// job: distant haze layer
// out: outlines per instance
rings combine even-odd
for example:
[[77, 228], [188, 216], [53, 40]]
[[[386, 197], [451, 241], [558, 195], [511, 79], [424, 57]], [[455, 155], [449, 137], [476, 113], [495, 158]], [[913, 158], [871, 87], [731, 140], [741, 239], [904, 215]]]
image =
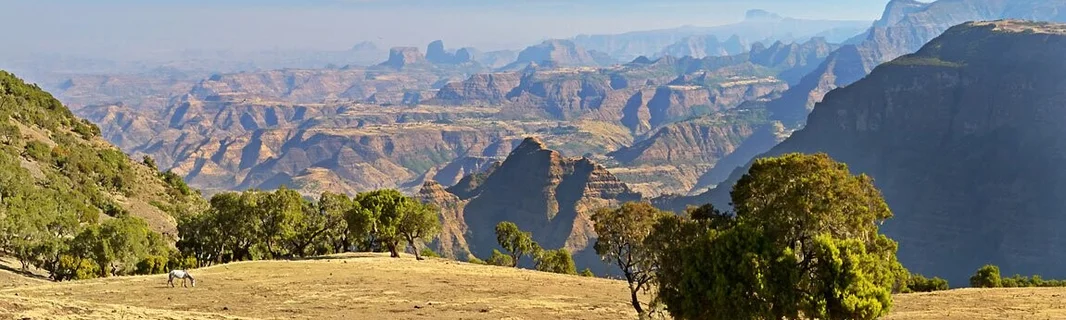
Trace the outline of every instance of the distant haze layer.
[[162, 0], [149, 1], [113, 0], [78, 2], [51, 0], [30, 1], [0, 0], [0, 19], [10, 31], [0, 34], [6, 49], [2, 55], [9, 57], [48, 53], [118, 59], [145, 59], [161, 53], [188, 50], [257, 50], [286, 49], [344, 50], [361, 41], [372, 41], [384, 47], [402, 45], [421, 45], [440, 38], [455, 46], [474, 46], [484, 49], [520, 48], [547, 38], [566, 38], [581, 34], [614, 33], [690, 25], [709, 26], [735, 22], [743, 19], [745, 10], [759, 8], [792, 17], [814, 19], [873, 20], [881, 13], [885, 0], [833, 0], [811, 1], [774, 0], [666, 0], [662, 1], [604, 0], [571, 1], [559, 0], [354, 0], [262, 1], [240, 0], [217, 1], [195, 0], [190, 1]]

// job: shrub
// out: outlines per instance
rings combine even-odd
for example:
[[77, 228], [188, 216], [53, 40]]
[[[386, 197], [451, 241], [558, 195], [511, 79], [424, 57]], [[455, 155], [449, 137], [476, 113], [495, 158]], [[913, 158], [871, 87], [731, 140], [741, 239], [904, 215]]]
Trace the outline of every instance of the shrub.
[[556, 250], [546, 250], [537, 256], [536, 269], [540, 271], [564, 274], [576, 275], [577, 273], [575, 264], [569, 251], [565, 249], [558, 249]]
[[169, 258], [162, 256], [152, 255], [144, 258], [136, 264], [135, 274], [142, 275], [158, 274], [165, 273], [167, 269]]
[[58, 266], [53, 274], [56, 281], [73, 280], [82, 280], [96, 278], [100, 272], [99, 266], [87, 259], [82, 259], [67, 255], [61, 255], [58, 262]]
[[490, 258], [484, 262], [489, 265], [502, 266], [510, 267], [514, 265], [513, 259], [508, 255], [502, 253], [498, 250], [494, 249]]
[[430, 248], [426, 247], [428, 248], [423, 248], [421, 251], [421, 256], [423, 257], [427, 257], [438, 258], [441, 256], [440, 255]]
[[467, 261], [468, 263], [482, 265], [486, 265], [487, 263], [483, 260], [480, 259], [475, 256], [471, 255], [469, 255]]
[[994, 265], [986, 265], [977, 270], [977, 271], [970, 279], [970, 286], [978, 288], [996, 288], [1002, 286], [1002, 282], [999, 267]]
[[588, 268], [585, 268], [585, 269], [581, 271], [580, 275], [584, 277], [595, 277], [595, 276], [592, 271]]
[[50, 164], [52, 160], [51, 151], [52, 148], [44, 143], [34, 140], [36, 141], [31, 141], [26, 144], [24, 154], [29, 157], [39, 162], [44, 163], [48, 163]]
[[928, 292], [948, 290], [949, 286], [947, 281], [938, 277], [936, 277], [929, 279], [919, 274], [912, 274], [907, 280], [904, 287], [900, 290], [905, 293], [912, 292]]

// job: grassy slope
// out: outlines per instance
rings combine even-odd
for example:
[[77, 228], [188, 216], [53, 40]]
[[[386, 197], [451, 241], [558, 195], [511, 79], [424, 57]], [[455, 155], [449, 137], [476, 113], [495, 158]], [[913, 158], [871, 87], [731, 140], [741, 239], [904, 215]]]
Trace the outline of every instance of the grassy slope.
[[[165, 287], [165, 277], [160, 275], [116, 278], [63, 283], [39, 283], [0, 290], [0, 318], [95, 319], [131, 318], [136, 319], [229, 319], [233, 318], [364, 319], [617, 319], [636, 318], [628, 306], [625, 284], [619, 281], [559, 275], [507, 268], [474, 265], [443, 260], [415, 261], [409, 257], [399, 260], [377, 255], [357, 255], [331, 259], [285, 262], [248, 262], [213, 267], [194, 271], [200, 282], [191, 289]], [[891, 319], [1059, 319], [1066, 317], [1066, 288], [1037, 288], [1033, 289], [958, 290], [928, 294], [898, 295]], [[264, 277], [272, 273], [279, 277]], [[0, 270], [1, 279], [6, 271]]]

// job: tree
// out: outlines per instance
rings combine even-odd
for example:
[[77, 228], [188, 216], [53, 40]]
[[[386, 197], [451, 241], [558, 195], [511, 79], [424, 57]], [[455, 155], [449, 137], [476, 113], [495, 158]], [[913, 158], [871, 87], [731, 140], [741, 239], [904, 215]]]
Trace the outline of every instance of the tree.
[[511, 259], [511, 267], [517, 267], [522, 256], [534, 254], [539, 246], [533, 241], [531, 232], [522, 232], [514, 222], [505, 221], [497, 224], [495, 231], [498, 242], [503, 249], [507, 251]]
[[569, 251], [564, 248], [554, 250], [542, 250], [535, 256], [536, 260], [536, 269], [539, 271], [556, 273], [573, 275], [577, 274], [575, 263]]
[[416, 212], [421, 209], [423, 205], [413, 198], [407, 197], [398, 191], [391, 190], [378, 190], [358, 195], [356, 200], [359, 204], [358, 209], [351, 212], [348, 216], [349, 228], [354, 230], [358, 234], [365, 234], [370, 236], [370, 242], [384, 244], [394, 258], [399, 258], [399, 242], [404, 239], [404, 230], [411, 231], [418, 231], [411, 225], [405, 226], [404, 222], [408, 214]]
[[980, 288], [994, 288], [1001, 287], [1002, 281], [999, 267], [994, 265], [989, 264], [979, 268], [973, 276], [969, 279], [971, 287]]
[[631, 297], [631, 303], [638, 314], [644, 314], [644, 310], [638, 298], [640, 292], [648, 290], [654, 276], [653, 269], [655, 257], [653, 252], [645, 245], [644, 241], [652, 231], [659, 218], [669, 214], [658, 210], [649, 203], [639, 202], [624, 203], [619, 209], [612, 209], [606, 208], [596, 211], [591, 218], [594, 224], [595, 231], [598, 236], [594, 248], [604, 261], [615, 265], [619, 267], [628, 284]]
[[436, 237], [441, 232], [440, 210], [433, 205], [420, 203], [416, 200], [408, 198], [409, 202], [405, 207], [406, 210], [399, 224], [398, 231], [407, 241], [412, 250], [415, 254], [417, 260], [423, 260], [417, 243], [423, 243]]
[[281, 243], [290, 241], [296, 234], [295, 227], [304, 215], [304, 200], [300, 194], [294, 190], [283, 187], [271, 193], [266, 194], [262, 202], [258, 203], [253, 210], [257, 213], [260, 225], [260, 240], [264, 242], [269, 256], [273, 258], [279, 258], [285, 254], [282, 249]]
[[656, 242], [658, 266], [659, 297], [673, 316], [678, 319], [791, 318], [805, 317], [824, 319], [871, 319], [886, 314], [891, 304], [890, 292], [903, 278], [906, 272], [895, 258], [896, 243], [879, 233], [878, 225], [892, 215], [869, 176], [852, 176], [845, 165], [835, 162], [824, 154], [811, 155], [789, 154], [779, 157], [756, 160], [748, 173], [737, 182], [731, 194], [736, 218], [703, 210], [690, 210], [690, 214], [701, 219], [662, 218], [649, 238]]

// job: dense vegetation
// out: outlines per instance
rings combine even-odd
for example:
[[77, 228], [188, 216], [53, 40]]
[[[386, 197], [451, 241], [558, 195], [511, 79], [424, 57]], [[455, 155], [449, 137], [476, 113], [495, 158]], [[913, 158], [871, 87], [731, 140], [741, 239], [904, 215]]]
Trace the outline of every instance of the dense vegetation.
[[780, 319], [784, 318], [839, 319], [872, 319], [886, 314], [891, 305], [891, 293], [910, 277], [895, 257], [896, 243], [878, 232], [878, 224], [892, 215], [869, 177], [851, 175], [845, 165], [833, 161], [825, 154], [813, 155], [790, 154], [781, 157], [756, 160], [749, 172], [733, 188], [732, 199], [736, 212], [727, 215], [709, 206], [691, 209], [683, 216], [664, 214], [647, 205], [629, 204], [619, 209], [601, 211], [595, 216], [597, 232], [602, 234], [595, 247], [605, 260], [620, 267], [630, 283], [635, 310], [644, 311], [637, 298], [636, 290], [647, 290], [652, 282], [656, 283], [653, 307], [663, 307], [672, 317], [680, 319]]
[[284, 187], [272, 192], [255, 190], [217, 194], [210, 199], [210, 209], [203, 213], [184, 217], [179, 224], [180, 239], [177, 244], [182, 253], [196, 258], [201, 266], [235, 261], [303, 257], [352, 251], [387, 251], [397, 258], [404, 247], [410, 247], [418, 259], [422, 259], [420, 245], [435, 238], [441, 228], [437, 209], [406, 196], [395, 190], [378, 190], [359, 194], [353, 198], [341, 194], [323, 193], [317, 201], [306, 200], [295, 191]]
[[[177, 213], [190, 211], [198, 204], [199, 194], [172, 190], [176, 186], [184, 186], [184, 182], [164, 183], [162, 174], [130, 160], [126, 155], [98, 139], [100, 133], [98, 127], [77, 118], [57, 100], [36, 86], [28, 84], [6, 72], [0, 72], [0, 251], [17, 259], [24, 270], [34, 267], [46, 270], [54, 280], [80, 279], [112, 275], [153, 272], [152, 268], [137, 266], [147, 260], [158, 261], [154, 264], [180, 266], [185, 261], [167, 245], [170, 241], [151, 229], [144, 220], [130, 215], [120, 199], [150, 200]], [[166, 190], [163, 195], [150, 196], [152, 185]]]
[[970, 286], [978, 288], [998, 288], [1003, 287], [1007, 288], [1022, 287], [1066, 287], [1066, 280], [1045, 280], [1039, 275], [1034, 275], [1029, 277], [1018, 275], [1014, 275], [1010, 277], [1001, 277], [999, 266], [991, 265], [985, 265], [977, 270], [974, 275], [970, 277]]

